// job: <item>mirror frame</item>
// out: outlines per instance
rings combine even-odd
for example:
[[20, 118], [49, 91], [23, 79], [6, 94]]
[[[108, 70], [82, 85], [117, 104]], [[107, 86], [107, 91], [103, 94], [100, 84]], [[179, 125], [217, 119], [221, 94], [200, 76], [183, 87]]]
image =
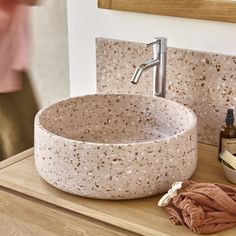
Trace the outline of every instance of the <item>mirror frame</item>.
[[232, 22], [236, 22], [236, 1], [224, 0], [170, 0], [97, 0], [99, 8], [115, 10], [127, 11], [143, 13], [155, 14], [160, 15], [181, 17], [188, 18], [200, 19], [217, 21]]

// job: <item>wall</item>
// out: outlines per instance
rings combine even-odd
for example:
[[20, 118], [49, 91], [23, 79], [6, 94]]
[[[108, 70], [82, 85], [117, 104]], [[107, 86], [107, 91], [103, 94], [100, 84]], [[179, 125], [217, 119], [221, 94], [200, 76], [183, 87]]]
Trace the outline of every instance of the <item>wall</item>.
[[168, 39], [168, 46], [181, 48], [185, 48], [204, 51], [236, 55], [236, 35], [235, 24], [231, 23], [216, 22], [161, 16], [136, 13], [122, 12], [105, 10], [97, 8], [97, 0], [91, 0], [87, 1], [81, 0], [68, 0], [68, 17], [69, 39], [70, 65], [70, 90], [72, 96], [96, 92], [96, 60], [95, 37], [105, 37], [126, 40], [141, 42], [149, 42], [155, 36], [166, 36]]
[[30, 70], [31, 77], [33, 85], [40, 107], [48, 105], [58, 100], [69, 97], [69, 67], [68, 44], [67, 10], [67, 0], [44, 0], [40, 6], [33, 7], [32, 18], [33, 43], [32, 44], [32, 64]]

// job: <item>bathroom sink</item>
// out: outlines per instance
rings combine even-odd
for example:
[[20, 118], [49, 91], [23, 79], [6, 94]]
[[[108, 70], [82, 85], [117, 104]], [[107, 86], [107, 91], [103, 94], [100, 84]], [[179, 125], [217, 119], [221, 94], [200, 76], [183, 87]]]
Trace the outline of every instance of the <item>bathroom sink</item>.
[[43, 179], [55, 187], [64, 191], [82, 196], [103, 199], [130, 199], [151, 196], [168, 190], [173, 182], [190, 178], [196, 168], [197, 158], [197, 133], [196, 116], [191, 110], [175, 102], [161, 98], [137, 95], [119, 94], [97, 94], [68, 99], [57, 103], [39, 111], [35, 119], [35, 163], [38, 172]]

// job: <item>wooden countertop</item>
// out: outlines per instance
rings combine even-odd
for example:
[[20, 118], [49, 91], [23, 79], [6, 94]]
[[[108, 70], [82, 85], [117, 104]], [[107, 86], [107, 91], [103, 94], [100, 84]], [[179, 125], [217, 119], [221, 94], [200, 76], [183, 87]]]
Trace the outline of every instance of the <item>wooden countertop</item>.
[[[63, 235], [77, 235], [80, 233], [83, 235], [144, 235], [151, 236], [164, 235], [184, 236], [196, 235], [184, 227], [172, 225], [168, 220], [168, 216], [163, 209], [157, 207], [157, 203], [161, 195], [135, 200], [113, 201], [89, 199], [68, 194], [52, 187], [40, 178], [35, 169], [33, 157], [33, 148], [12, 158], [0, 163], [0, 235]], [[220, 163], [217, 160], [217, 148], [207, 145], [199, 144], [199, 158], [197, 170], [191, 179], [200, 182], [214, 182], [231, 184], [224, 178]], [[214, 235], [236, 236], [236, 227]], [[15, 230], [7, 231], [7, 223], [9, 227], [20, 226]], [[21, 234], [14, 234], [17, 230], [21, 230]]]

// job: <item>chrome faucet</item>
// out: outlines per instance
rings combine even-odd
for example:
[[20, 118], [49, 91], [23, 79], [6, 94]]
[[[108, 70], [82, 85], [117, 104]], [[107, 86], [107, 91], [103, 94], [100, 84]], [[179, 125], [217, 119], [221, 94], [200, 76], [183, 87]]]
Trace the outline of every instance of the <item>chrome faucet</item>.
[[132, 80], [131, 78], [131, 83], [136, 84], [137, 84], [143, 72], [148, 69], [153, 67], [154, 72], [153, 75], [153, 94], [154, 96], [165, 97], [166, 93], [166, 55], [167, 43], [167, 39], [163, 37], [155, 37], [152, 42], [146, 45], [146, 47], [154, 46], [153, 47], [154, 56], [153, 59], [142, 64], [138, 66], [133, 75]]

